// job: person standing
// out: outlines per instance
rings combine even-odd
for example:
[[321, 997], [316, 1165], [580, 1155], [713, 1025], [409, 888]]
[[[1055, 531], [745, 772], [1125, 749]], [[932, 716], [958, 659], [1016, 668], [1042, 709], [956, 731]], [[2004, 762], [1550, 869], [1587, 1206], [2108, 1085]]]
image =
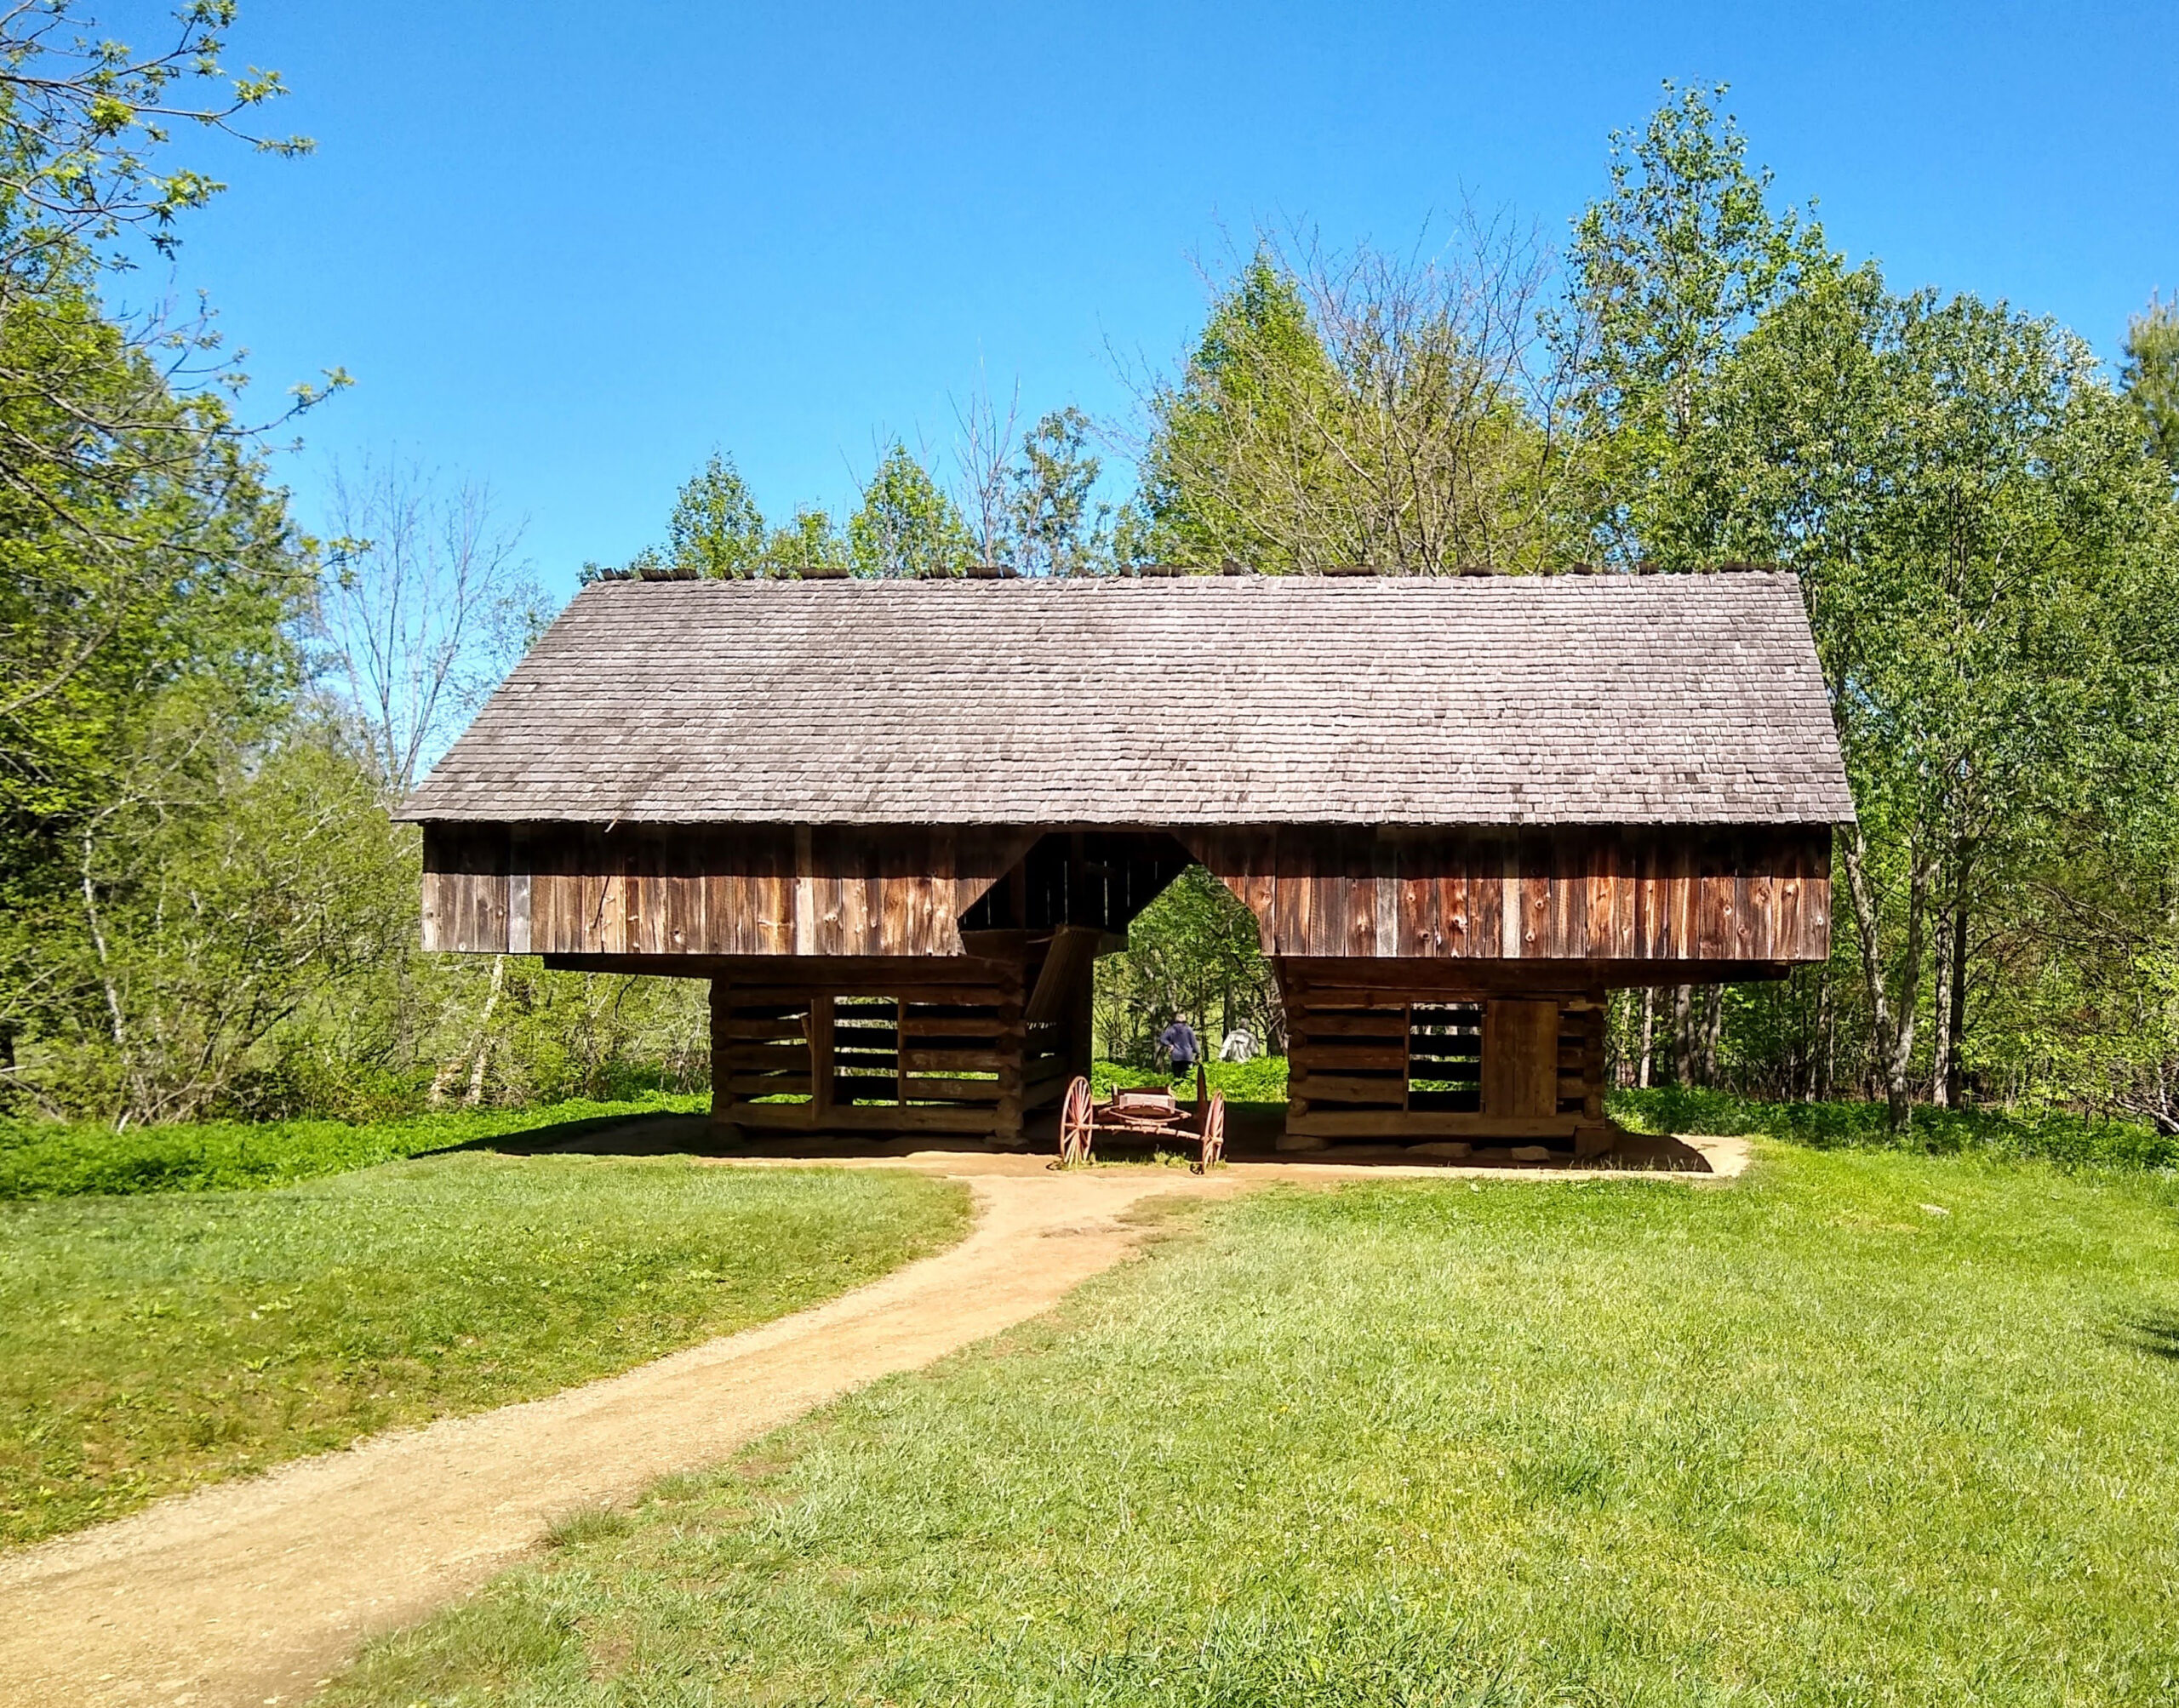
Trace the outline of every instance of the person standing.
[[1195, 1065], [1201, 1055], [1201, 1048], [1196, 1033], [1184, 1020], [1175, 1017], [1158, 1036], [1157, 1042], [1160, 1050], [1169, 1059], [1172, 1073], [1178, 1077]]

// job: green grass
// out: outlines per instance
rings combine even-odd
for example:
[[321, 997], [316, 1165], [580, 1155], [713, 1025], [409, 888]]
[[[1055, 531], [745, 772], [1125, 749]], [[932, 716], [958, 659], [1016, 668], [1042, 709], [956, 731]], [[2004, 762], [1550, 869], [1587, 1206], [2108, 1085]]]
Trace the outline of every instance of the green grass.
[[102, 1194], [217, 1191], [275, 1185], [552, 1126], [660, 1112], [699, 1112], [708, 1108], [708, 1094], [655, 1094], [616, 1102], [572, 1101], [523, 1108], [442, 1111], [362, 1124], [312, 1118], [261, 1122], [223, 1121], [116, 1131], [96, 1124], [0, 1120], [0, 1200]]
[[1915, 1108], [1905, 1134], [1890, 1132], [1886, 1107], [1879, 1103], [1768, 1103], [1701, 1088], [1668, 1088], [1613, 1092], [1608, 1102], [1613, 1117], [1637, 1130], [1653, 1133], [1727, 1135], [1760, 1134], [1817, 1148], [1866, 1147], [1902, 1149], [1933, 1155], [1981, 1154], [1995, 1157], [2045, 1160], [2071, 1168], [2179, 1168], [2179, 1138], [2160, 1136], [2144, 1122], [2092, 1120], [2062, 1111]]
[[2153, 1704], [2179, 1699], [2179, 1191], [2159, 1176], [1764, 1144], [1755, 1172], [1737, 1185], [1389, 1183], [1256, 1195], [1192, 1212], [1151, 1254], [1078, 1292], [1055, 1320], [836, 1405], [759, 1444], [734, 1469], [665, 1486], [632, 1511], [568, 1526], [549, 1554], [444, 1616], [377, 1643], [329, 1692], [343, 1708], [767, 1703], [1307, 1705], [2044, 1705]]
[[0, 1203], [0, 1542], [20, 1543], [115, 1516], [163, 1493], [249, 1471], [386, 1428], [545, 1394], [826, 1298], [947, 1242], [966, 1228], [969, 1201], [960, 1187], [898, 1171], [734, 1169], [667, 1160], [504, 1156], [481, 1151], [391, 1164], [283, 1189]]

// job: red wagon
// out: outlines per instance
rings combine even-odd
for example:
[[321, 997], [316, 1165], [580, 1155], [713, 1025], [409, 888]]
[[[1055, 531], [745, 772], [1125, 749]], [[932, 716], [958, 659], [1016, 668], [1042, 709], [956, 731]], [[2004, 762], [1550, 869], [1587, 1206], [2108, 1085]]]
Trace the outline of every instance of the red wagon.
[[1058, 1166], [1090, 1162], [1096, 1139], [1101, 1135], [1138, 1140], [1192, 1140], [1200, 1151], [1191, 1170], [1202, 1174], [1222, 1160], [1225, 1127], [1225, 1100], [1222, 1094], [1206, 1094], [1205, 1077], [1198, 1063], [1196, 1102], [1192, 1109], [1181, 1106], [1168, 1085], [1117, 1088], [1110, 1099], [1095, 1100], [1087, 1077], [1077, 1077], [1070, 1084], [1061, 1107]]

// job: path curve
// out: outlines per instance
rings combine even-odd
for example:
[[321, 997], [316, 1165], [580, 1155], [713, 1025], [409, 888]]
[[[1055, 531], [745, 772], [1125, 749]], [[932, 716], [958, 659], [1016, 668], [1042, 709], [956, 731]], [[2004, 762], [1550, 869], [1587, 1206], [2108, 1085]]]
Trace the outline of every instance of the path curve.
[[0, 1561], [0, 1702], [125, 1708], [157, 1703], [214, 1708], [298, 1700], [372, 1635], [419, 1619], [478, 1585], [540, 1542], [555, 1519], [591, 1504], [628, 1499], [662, 1476], [718, 1464], [758, 1436], [879, 1376], [914, 1368], [1045, 1311], [1077, 1284], [1118, 1261], [1141, 1237], [1120, 1217], [1150, 1196], [1221, 1192], [1228, 1185], [1156, 1170], [1045, 1174], [981, 1174], [967, 1178], [979, 1214], [965, 1240], [827, 1303], [545, 1399], [373, 1438], [354, 1448], [295, 1462], [261, 1478], [214, 1487]]

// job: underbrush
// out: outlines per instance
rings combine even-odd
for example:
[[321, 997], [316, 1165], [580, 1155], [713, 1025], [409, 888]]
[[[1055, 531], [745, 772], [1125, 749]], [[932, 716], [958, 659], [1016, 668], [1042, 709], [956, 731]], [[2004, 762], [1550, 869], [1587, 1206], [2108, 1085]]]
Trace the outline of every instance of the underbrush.
[[[1287, 1096], [1287, 1060], [1282, 1056], [1261, 1056], [1245, 1063], [1212, 1062], [1206, 1065], [1209, 1089], [1223, 1094], [1229, 1103], [1285, 1103]], [[1116, 1088], [1168, 1083], [1186, 1100], [1192, 1100], [1195, 1084], [1194, 1069], [1168, 1078], [1162, 1066], [1146, 1068], [1101, 1059], [1095, 1063], [1091, 1077], [1095, 1094], [1107, 1096]]]
[[708, 1094], [652, 1094], [620, 1102], [576, 1100], [521, 1108], [445, 1111], [363, 1123], [317, 1118], [268, 1122], [219, 1121], [116, 1131], [98, 1123], [0, 1121], [0, 1200], [269, 1187], [550, 1127], [659, 1112], [699, 1112], [708, 1108]]
[[2090, 1120], [2063, 1112], [1916, 1107], [1906, 1133], [1892, 1133], [1885, 1105], [1863, 1102], [1766, 1102], [1717, 1090], [1667, 1087], [1613, 1092], [1607, 1100], [1609, 1113], [1624, 1126], [1644, 1133], [1730, 1136], [1759, 1134], [1817, 1149], [1861, 1148], [1902, 1151], [1927, 1155], [1977, 1155], [2015, 1160], [2039, 1160], [2064, 1166], [2165, 1169], [2179, 1167], [2179, 1138], [2161, 1137], [2144, 1123]]

